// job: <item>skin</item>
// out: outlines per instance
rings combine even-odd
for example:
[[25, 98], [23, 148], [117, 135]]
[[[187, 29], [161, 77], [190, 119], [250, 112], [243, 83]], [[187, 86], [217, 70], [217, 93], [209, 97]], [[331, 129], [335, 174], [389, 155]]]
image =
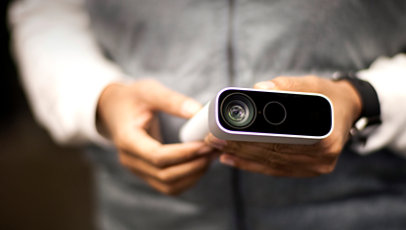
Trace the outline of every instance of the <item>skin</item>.
[[205, 172], [215, 155], [214, 149], [202, 142], [163, 144], [160, 141], [159, 129], [155, 113], [160, 111], [184, 118], [191, 118], [202, 106], [192, 99], [168, 89], [156, 81], [152, 80], [143, 80], [130, 84], [111, 84], [106, 87], [99, 98], [97, 110], [98, 131], [111, 140], [118, 149], [118, 156], [122, 165], [147, 182], [151, 186], [163, 194], [175, 195], [180, 193], [194, 185]]
[[154, 114], [159, 111], [187, 119], [192, 117], [202, 106], [192, 99], [168, 89], [156, 81], [152, 80], [143, 80], [130, 84], [111, 84], [106, 87], [99, 98], [97, 110], [98, 131], [113, 142], [118, 150], [118, 156], [122, 165], [126, 167], [159, 192], [170, 195], [176, 195], [193, 186], [206, 171], [211, 161], [221, 152], [220, 161], [225, 164], [245, 170], [275, 176], [306, 177], [329, 173], [334, 169], [338, 157], [348, 137], [350, 128], [355, 120], [359, 115], [361, 108], [361, 103], [358, 95], [349, 83], [344, 81], [336, 82], [312, 76], [305, 77], [280, 77], [268, 82], [257, 83], [254, 88], [322, 93], [330, 98], [335, 108], [335, 127], [333, 133], [326, 139], [314, 145], [291, 145], [224, 141], [209, 135], [204, 142], [165, 144], [160, 143], [159, 125]]
[[225, 164], [231, 166], [244, 170], [268, 175], [286, 177], [311, 177], [330, 173], [334, 170], [338, 158], [345, 144], [349, 137], [350, 130], [354, 122], [359, 116], [362, 107], [360, 98], [356, 90], [346, 81], [334, 81], [313, 76], [306, 76], [304, 77], [279, 77], [267, 82], [261, 82], [255, 85], [254, 88], [262, 89], [291, 91], [320, 93], [329, 97], [332, 102], [334, 109], [334, 129], [330, 136], [315, 144], [311, 145], [292, 145], [286, 144], [264, 143], [241, 142], [220, 140], [210, 134], [206, 137], [205, 141], [211, 146], [218, 149], [223, 152], [220, 157], [220, 161]]

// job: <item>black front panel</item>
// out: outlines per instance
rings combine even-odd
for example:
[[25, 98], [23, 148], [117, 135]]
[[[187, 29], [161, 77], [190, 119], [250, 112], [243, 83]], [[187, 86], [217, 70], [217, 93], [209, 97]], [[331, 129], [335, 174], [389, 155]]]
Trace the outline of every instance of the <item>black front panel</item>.
[[[330, 131], [332, 124], [332, 109], [329, 102], [323, 97], [315, 95], [309, 95], [273, 92], [264, 92], [230, 89], [223, 92], [219, 97], [219, 104], [218, 115], [220, 123], [224, 128], [233, 131], [238, 131], [268, 133], [291, 135], [322, 136], [326, 135]], [[228, 98], [227, 96], [234, 93], [244, 94], [250, 98], [255, 104], [256, 111], [250, 111], [257, 115], [249, 127], [237, 128], [230, 125], [224, 118], [227, 115], [221, 107], [227, 104], [227, 101], [221, 103]]]

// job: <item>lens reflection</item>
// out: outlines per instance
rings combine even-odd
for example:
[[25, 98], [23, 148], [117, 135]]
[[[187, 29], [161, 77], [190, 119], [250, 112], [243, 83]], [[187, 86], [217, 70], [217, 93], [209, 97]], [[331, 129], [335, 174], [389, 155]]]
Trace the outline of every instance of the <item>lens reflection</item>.
[[256, 113], [256, 109], [251, 99], [247, 95], [239, 93], [234, 93], [236, 94], [231, 94], [226, 97], [223, 102], [221, 106], [222, 116], [225, 121], [229, 125], [234, 128], [241, 129], [245, 128], [251, 125], [255, 117]]
[[245, 119], [246, 117], [246, 111], [242, 106], [238, 105], [233, 105], [229, 110], [228, 116], [234, 121], [239, 122]]

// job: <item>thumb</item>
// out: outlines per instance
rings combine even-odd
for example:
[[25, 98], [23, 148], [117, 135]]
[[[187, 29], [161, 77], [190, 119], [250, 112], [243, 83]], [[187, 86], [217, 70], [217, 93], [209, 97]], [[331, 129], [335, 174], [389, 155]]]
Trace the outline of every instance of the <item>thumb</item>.
[[184, 118], [190, 118], [202, 108], [202, 106], [200, 103], [193, 99], [170, 89], [158, 82], [153, 80], [146, 80], [135, 90], [140, 90], [137, 92], [140, 92], [142, 97], [152, 109], [161, 111], [177, 116]]
[[275, 78], [270, 81], [265, 81], [256, 83], [254, 87], [254, 88], [268, 90], [272, 90], [293, 91], [297, 91], [306, 92], [310, 89], [312, 89], [315, 82], [315, 77], [313, 76], [293, 77], [281, 76]]
[[261, 81], [263, 82], [259, 82], [254, 85], [255, 90], [256, 89], [271, 90], [275, 90], [275, 84], [271, 81]]

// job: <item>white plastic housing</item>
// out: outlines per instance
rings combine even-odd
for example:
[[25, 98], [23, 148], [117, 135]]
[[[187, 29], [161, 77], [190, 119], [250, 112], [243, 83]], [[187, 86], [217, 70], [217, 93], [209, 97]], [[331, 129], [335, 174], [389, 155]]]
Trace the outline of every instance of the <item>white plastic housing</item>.
[[206, 135], [210, 132], [209, 129], [208, 117], [209, 115], [209, 106], [210, 102], [209, 102], [192, 118], [186, 123], [182, 127], [180, 131], [180, 139], [182, 142], [186, 142], [199, 141], [203, 140]]
[[182, 142], [186, 142], [203, 140], [206, 135], [210, 132], [219, 139], [227, 140], [257, 142], [275, 143], [294, 144], [313, 144], [329, 136], [333, 129], [334, 120], [333, 119], [333, 109], [331, 101], [325, 96], [320, 94], [314, 93], [291, 92], [283, 91], [270, 91], [273, 92], [288, 94], [295, 94], [319, 96], [325, 98], [329, 103], [331, 107], [331, 126], [330, 130], [326, 135], [320, 136], [298, 135], [291, 135], [275, 133], [271, 133], [239, 131], [228, 130], [222, 126], [219, 120], [219, 109], [221, 102], [219, 102], [219, 97], [224, 91], [232, 89], [234, 90], [247, 91], [270, 92], [269, 90], [263, 90], [240, 88], [223, 88], [213, 100], [206, 104], [206, 106], [183, 126], [180, 132], [180, 139]]

